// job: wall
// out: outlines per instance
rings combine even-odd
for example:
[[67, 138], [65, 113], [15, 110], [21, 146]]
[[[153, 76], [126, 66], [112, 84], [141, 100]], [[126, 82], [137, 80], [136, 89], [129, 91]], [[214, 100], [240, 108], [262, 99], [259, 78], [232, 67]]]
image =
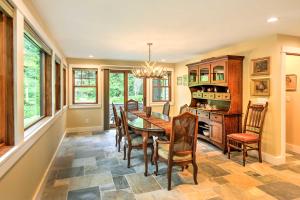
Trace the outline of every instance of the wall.
[[[266, 119], [263, 133], [262, 146], [265, 160], [275, 163], [281, 159], [281, 149], [280, 145], [281, 139], [281, 100], [277, 97], [281, 96], [281, 82], [276, 80], [281, 80], [281, 62], [280, 51], [282, 46], [291, 44], [299, 41], [299, 38], [281, 35], [272, 35], [268, 36], [247, 41], [202, 54], [190, 60], [176, 64], [175, 77], [187, 74], [187, 68], [185, 65], [192, 62], [199, 61], [202, 59], [217, 56], [228, 55], [238, 55], [245, 56], [243, 64], [243, 109], [244, 113], [249, 99], [255, 102], [260, 102], [269, 101], [269, 107]], [[271, 67], [270, 71], [271, 83], [271, 94], [269, 97], [261, 98], [250, 96], [251, 64], [251, 59], [262, 57], [265, 57], [270, 55], [271, 59]], [[191, 96], [188, 87], [180, 86], [176, 88], [175, 97], [176, 106], [174, 110], [178, 111], [180, 106], [186, 103], [190, 104]]]
[[[68, 116], [72, 116], [67, 118], [67, 124], [68, 132], [72, 131], [76, 131], [95, 130], [103, 129], [103, 115], [104, 115], [102, 106], [103, 102], [103, 84], [105, 84], [103, 81], [103, 73], [100, 69], [107, 68], [117, 70], [131, 69], [133, 65], [134, 66], [142, 66], [143, 62], [132, 61], [112, 60], [83, 59], [68, 58], [67, 60], [69, 64], [69, 73], [70, 77], [69, 84], [69, 99], [70, 108], [68, 111]], [[78, 106], [72, 105], [72, 78], [71, 76], [72, 72], [72, 68], [79, 68], [77, 67], [88, 68], [98, 68], [99, 78], [98, 82], [99, 84], [99, 95], [98, 97], [99, 101], [98, 105], [92, 106]], [[162, 103], [158, 104], [151, 104], [153, 111], [158, 112], [162, 112], [163, 104]], [[151, 103], [150, 102], [150, 80], [147, 80], [147, 104]], [[160, 63], [167, 67], [174, 72], [174, 64], [170, 63]], [[174, 100], [171, 105], [170, 115], [173, 115], [174, 105]], [[172, 86], [174, 90], [175, 83], [174, 74], [173, 74], [173, 82]], [[173, 91], [173, 99], [176, 97]]]
[[[39, 188], [49, 165], [62, 138], [66, 128], [67, 107], [51, 116], [45, 118], [33, 126], [24, 131], [23, 114], [24, 107], [23, 88], [23, 78], [24, 64], [23, 59], [24, 45], [24, 19], [28, 20], [33, 28], [52, 50], [54, 54], [61, 58], [63, 64], [67, 65], [63, 54], [49, 31], [45, 29], [45, 25], [37, 13], [31, 6], [27, 6], [28, 1], [18, 0], [10, 0], [15, 9], [14, 26], [14, 74], [15, 78], [14, 82], [15, 100], [14, 104], [15, 110], [15, 146], [8, 152], [4, 155], [0, 157], [0, 189], [1, 199], [26, 200], [32, 199]], [[54, 95], [54, 81], [52, 90]], [[52, 62], [54, 65], [54, 55]]]
[[287, 91], [286, 94], [286, 143], [290, 145], [294, 145], [299, 147], [300, 149], [300, 137], [299, 133], [300, 129], [299, 119], [298, 121], [300, 111], [300, 107], [299, 103], [300, 99], [300, 83], [299, 79], [300, 75], [300, 56], [292, 56], [290, 55], [286, 57], [286, 74], [296, 74], [298, 79], [297, 82], [297, 90], [295, 91]]

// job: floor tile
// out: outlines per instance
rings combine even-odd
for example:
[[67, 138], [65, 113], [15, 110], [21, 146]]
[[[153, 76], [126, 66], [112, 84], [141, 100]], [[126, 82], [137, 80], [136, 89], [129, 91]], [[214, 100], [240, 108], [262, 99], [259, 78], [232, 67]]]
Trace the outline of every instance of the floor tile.
[[68, 200], [101, 200], [100, 192], [98, 187], [90, 187], [92, 188], [87, 188], [83, 189], [70, 191], [68, 194]]
[[125, 177], [126, 176], [115, 176], [117, 177], [113, 177], [113, 179], [115, 186], [117, 190], [121, 189], [125, 189], [129, 187], [128, 183]]
[[138, 193], [143, 193], [157, 190], [161, 189], [161, 188], [158, 183], [154, 178], [153, 176], [149, 176], [145, 177], [143, 173], [139, 173], [141, 174], [136, 174], [126, 175], [127, 180], [133, 192], [137, 194]]
[[132, 193], [127, 192], [127, 191], [118, 190], [116, 191], [104, 191], [102, 197], [103, 197], [102, 200], [135, 200], [134, 194]]
[[82, 176], [84, 171], [83, 172], [84, 168], [82, 167], [73, 167], [75, 168], [70, 168], [59, 170], [57, 174], [57, 179], [61, 179], [73, 177]]
[[291, 199], [300, 198], [300, 187], [296, 185], [286, 182], [274, 182], [276, 183], [271, 183], [264, 185], [258, 186], [258, 188], [280, 200], [286, 200]]

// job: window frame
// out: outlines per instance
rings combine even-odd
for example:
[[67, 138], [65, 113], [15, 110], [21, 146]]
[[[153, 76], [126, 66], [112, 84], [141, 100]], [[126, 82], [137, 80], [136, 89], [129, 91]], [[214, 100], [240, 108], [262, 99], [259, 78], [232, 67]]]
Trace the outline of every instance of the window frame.
[[67, 105], [67, 71], [66, 67], [63, 67], [63, 107]]
[[[160, 84], [161, 82], [159, 81], [159, 85], [157, 86], [155, 86], [154, 82], [153, 84], [153, 80], [162, 80], [162, 79], [153, 79], [151, 80], [152, 82], [152, 102], [154, 103], [171, 102], [172, 100], [172, 85], [171, 87], [172, 81], [172, 72], [170, 71], [167, 72], [168, 76], [168, 86], [163, 86]], [[155, 100], [154, 97], [154, 88], [168, 88], [168, 100]], [[165, 80], [167, 79], [163, 79], [164, 80]]]
[[[77, 105], [97, 105], [99, 101], [98, 100], [98, 68], [72, 68], [72, 100], [72, 104]], [[95, 71], [96, 75], [95, 80], [96, 78], [96, 85], [94, 86], [75, 86], [75, 71], [77, 70], [84, 71], [88, 71], [90, 70]], [[94, 102], [75, 102], [75, 88], [95, 88], [96, 90], [96, 101]]]
[[14, 11], [11, 6], [7, 4], [1, 4], [4, 8], [0, 7], [1, 20], [0, 23], [0, 57], [1, 63], [0, 75], [2, 76], [0, 84], [1, 91], [0, 104], [0, 115], [1, 119], [0, 126], [0, 146], [1, 150], [0, 152], [0, 156], [8, 150], [7, 147], [5, 151], [5, 147], [14, 145], [14, 62], [13, 57], [14, 42], [13, 37], [14, 31], [13, 22], [14, 24], [14, 19], [12, 15]]
[[[26, 33], [24, 33], [24, 42], [26, 36], [28, 40], [29, 40], [36, 46], [39, 48], [41, 54], [40, 57], [40, 96], [40, 110], [41, 114], [39, 118], [26, 125], [26, 127], [24, 123], [24, 130], [26, 130], [34, 125], [46, 117], [45, 112], [46, 108], [45, 110], [45, 64], [46, 66], [45, 59], [46, 55], [45, 54], [38, 44]], [[24, 69], [22, 70], [25, 70], [25, 66], [23, 62], [23, 65]], [[24, 119], [25, 121], [25, 116]], [[25, 46], [24, 47], [25, 49]]]
[[62, 97], [61, 92], [61, 64], [59, 60], [57, 58], [55, 61], [55, 113], [59, 112], [60, 111], [62, 107], [61, 98]]

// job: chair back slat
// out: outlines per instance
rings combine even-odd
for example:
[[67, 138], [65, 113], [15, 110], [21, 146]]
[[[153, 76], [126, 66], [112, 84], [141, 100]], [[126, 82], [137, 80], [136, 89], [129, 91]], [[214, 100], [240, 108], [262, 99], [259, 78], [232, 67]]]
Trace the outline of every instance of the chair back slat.
[[172, 131], [170, 135], [170, 147], [169, 151], [170, 151], [169, 155], [172, 160], [173, 155], [186, 155], [190, 154], [194, 155], [196, 151], [197, 140], [198, 128], [198, 116], [191, 114], [193, 113], [186, 112], [173, 118], [172, 123]]
[[127, 101], [126, 104], [126, 110], [129, 111], [137, 111], [138, 109], [138, 101], [136, 101], [132, 99], [131, 99]]
[[169, 116], [170, 109], [170, 105], [169, 102], [166, 102], [163, 107], [163, 113], [162, 114]]
[[120, 127], [120, 120], [117, 114], [116, 108], [114, 104], [112, 103], [113, 112], [115, 125], [116, 127]]
[[180, 114], [184, 114], [182, 113], [187, 112], [189, 111], [189, 108], [187, 104], [186, 104], [180, 107]]
[[128, 143], [132, 144], [131, 143], [131, 139], [128, 129], [128, 125], [126, 113], [123, 109], [124, 108], [120, 107], [121, 121], [122, 125], [123, 135], [127, 137]]
[[267, 103], [263, 105], [261, 104], [251, 104], [251, 101], [249, 101], [245, 118], [243, 131], [244, 133], [249, 132], [257, 134], [261, 134], [263, 128], [265, 116], [267, 110], [268, 104], [268, 102], [265, 102]]

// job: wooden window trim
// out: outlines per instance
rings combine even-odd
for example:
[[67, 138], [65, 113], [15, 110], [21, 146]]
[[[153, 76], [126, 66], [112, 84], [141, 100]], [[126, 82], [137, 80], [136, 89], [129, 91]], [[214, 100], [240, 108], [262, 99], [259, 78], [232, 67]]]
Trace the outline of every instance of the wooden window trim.
[[57, 62], [55, 62], [55, 112], [59, 112], [57, 111], [61, 110], [61, 64]]
[[0, 83], [0, 89], [1, 93], [0, 100], [0, 116], [1, 120], [0, 125], [0, 144], [1, 148], [5, 146], [10, 146], [14, 145], [14, 90], [13, 53], [13, 18], [1, 11], [3, 9], [0, 9], [0, 53], [0, 74], [1, 78]]
[[[152, 82], [152, 102], [158, 103], [161, 102], [169, 102], [173, 99], [171, 99], [172, 95], [172, 89], [171, 91], [172, 87], [171, 85], [172, 83], [172, 72], [168, 72], [168, 86], [164, 86], [160, 85], [160, 81], [158, 86], [154, 86], [153, 81], [154, 80], [162, 80], [160, 79], [153, 79]], [[155, 100], [154, 97], [154, 91], [153, 93], [154, 89], [153, 91], [154, 88], [168, 88], [169, 92], [168, 97], [169, 95], [168, 100]]]
[[67, 89], [67, 75], [66, 68], [63, 68], [63, 105], [66, 106], [67, 104], [67, 91], [66, 93]]
[[[90, 105], [98, 104], [98, 69], [96, 68], [73, 68], [72, 71], [72, 94], [73, 92], [72, 99], [72, 103], [75, 105], [87, 104]], [[90, 71], [88, 70], [95, 71], [96, 73], [96, 85], [94, 86], [75, 86], [75, 71], [77, 70], [84, 71]], [[75, 88], [95, 88], [96, 90], [96, 101], [94, 102], [75, 102]], [[89, 77], [88, 79], [90, 79]]]

